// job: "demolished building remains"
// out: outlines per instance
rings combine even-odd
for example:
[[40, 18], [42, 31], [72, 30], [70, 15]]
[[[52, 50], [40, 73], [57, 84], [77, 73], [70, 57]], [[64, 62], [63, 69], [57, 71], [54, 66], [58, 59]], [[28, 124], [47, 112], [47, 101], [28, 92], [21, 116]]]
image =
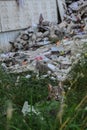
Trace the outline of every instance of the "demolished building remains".
[[70, 1], [66, 1], [66, 7], [64, 4], [64, 15], [61, 23], [57, 24], [56, 22], [45, 21], [45, 19], [41, 13], [40, 16], [38, 20], [38, 24], [34, 25], [36, 26], [31, 26], [24, 30], [20, 32], [18, 37], [13, 41], [9, 41], [9, 43], [11, 47], [10, 52], [0, 54], [0, 60], [2, 68], [6, 71], [13, 73], [18, 73], [30, 70], [37, 72], [37, 71], [49, 74], [49, 73], [54, 77], [61, 81], [65, 80], [68, 74], [71, 69], [72, 65], [78, 61], [81, 55], [82, 49], [83, 44], [84, 46], [84, 42], [87, 42], [87, 1], [81, 0], [79, 0], [74, 2]]

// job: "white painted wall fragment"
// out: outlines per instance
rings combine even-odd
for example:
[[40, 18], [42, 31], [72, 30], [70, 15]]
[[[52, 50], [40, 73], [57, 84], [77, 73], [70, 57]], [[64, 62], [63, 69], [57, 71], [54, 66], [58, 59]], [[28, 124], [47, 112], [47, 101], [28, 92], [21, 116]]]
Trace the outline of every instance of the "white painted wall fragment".
[[27, 27], [32, 24], [37, 23], [38, 23], [39, 19], [39, 15], [42, 13], [45, 20], [48, 20], [53, 22], [57, 22], [57, 15], [56, 0], [24, 0], [24, 1], [22, 6], [18, 6], [16, 0], [11, 1], [7, 0], [9, 1], [0, 1], [0, 24], [1, 22], [0, 27], [0, 32], [15, 30], [22, 29]]
[[19, 31], [10, 31], [12, 32], [8, 32], [0, 33], [0, 51], [6, 51], [7, 49], [7, 52], [10, 48], [9, 40], [10, 41], [14, 41], [18, 35], [19, 33]]

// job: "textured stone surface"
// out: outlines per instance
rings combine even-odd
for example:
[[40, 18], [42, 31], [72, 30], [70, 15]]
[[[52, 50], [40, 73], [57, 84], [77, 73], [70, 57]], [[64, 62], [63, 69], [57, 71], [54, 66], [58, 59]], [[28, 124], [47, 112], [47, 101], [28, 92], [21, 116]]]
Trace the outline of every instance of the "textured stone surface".
[[10, 1], [10, 0], [8, 1], [0, 1], [0, 12], [3, 12], [1, 13], [0, 14], [0, 32], [9, 31], [20, 29], [26, 28], [30, 25], [33, 24], [38, 23], [40, 13], [42, 13], [43, 14], [45, 19], [50, 21], [54, 22], [56, 21], [57, 23], [57, 15], [56, 4], [56, 0], [24, 0], [23, 5], [18, 6], [16, 0]]

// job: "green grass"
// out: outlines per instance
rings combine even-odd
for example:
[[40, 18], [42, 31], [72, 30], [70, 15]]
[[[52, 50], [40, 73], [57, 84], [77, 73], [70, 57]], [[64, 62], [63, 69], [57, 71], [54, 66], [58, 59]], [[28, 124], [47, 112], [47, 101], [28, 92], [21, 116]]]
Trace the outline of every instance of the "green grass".
[[[19, 82], [15, 87], [15, 83], [18, 75], [10, 74], [7, 73], [0, 69], [0, 130], [87, 130], [87, 56], [83, 55], [76, 65], [74, 65], [69, 77], [64, 83], [66, 93], [65, 94], [65, 101], [62, 107], [60, 102], [56, 101], [47, 101], [48, 91], [47, 87], [49, 82], [50, 83], [54, 86], [58, 84], [56, 80], [54, 81], [49, 78], [51, 77], [49, 77], [42, 79], [38, 79], [34, 73], [31, 73], [31, 78], [27, 79], [25, 77], [26, 74], [22, 74], [21, 73]], [[37, 115], [31, 111], [30, 113], [25, 116], [24, 117], [22, 112], [21, 112], [23, 105], [25, 101], [28, 101], [29, 105], [34, 106], [36, 110], [38, 110], [41, 114]], [[61, 118], [62, 122], [59, 122]]]

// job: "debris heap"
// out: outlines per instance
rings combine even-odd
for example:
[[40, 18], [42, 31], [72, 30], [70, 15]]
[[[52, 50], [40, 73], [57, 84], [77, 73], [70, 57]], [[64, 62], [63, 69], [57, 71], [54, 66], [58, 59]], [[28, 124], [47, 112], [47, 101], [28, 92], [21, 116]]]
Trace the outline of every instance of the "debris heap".
[[65, 9], [64, 20], [65, 22], [66, 20], [66, 27], [67, 25], [66, 30], [67, 32], [73, 34], [73, 35], [77, 35], [80, 34], [80, 35], [84, 33], [85, 34], [87, 30], [87, 1], [83, 0], [79, 0], [75, 2], [70, 1], [66, 1], [67, 5], [67, 8]]
[[87, 41], [87, 1], [79, 0], [79, 1], [71, 3], [67, 3], [67, 8], [65, 8], [65, 12], [64, 19], [60, 24], [54, 23], [52, 23], [48, 21], [44, 21], [42, 14], [40, 16], [38, 25], [32, 26], [21, 32], [15, 41], [10, 41], [11, 47], [11, 51], [7, 53], [0, 54], [0, 60], [2, 68], [6, 71], [12, 73], [18, 73], [31, 70], [35, 72], [44, 72], [48, 74], [46, 75], [50, 75], [54, 78], [56, 78], [60, 81], [65, 80], [73, 64], [79, 60], [82, 51], [82, 47], [85, 41], [86, 43]]

